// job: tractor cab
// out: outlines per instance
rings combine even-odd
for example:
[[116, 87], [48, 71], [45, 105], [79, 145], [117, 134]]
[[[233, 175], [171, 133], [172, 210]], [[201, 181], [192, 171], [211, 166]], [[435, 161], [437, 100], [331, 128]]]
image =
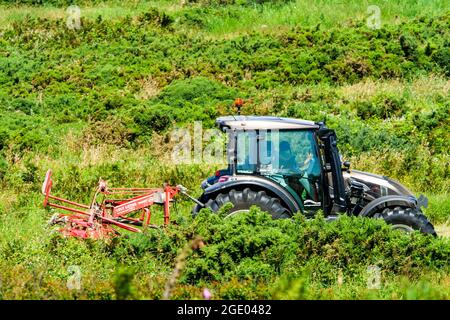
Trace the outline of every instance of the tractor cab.
[[207, 179], [203, 184], [204, 188], [216, 183], [221, 183], [238, 178], [251, 176], [271, 180], [284, 189], [294, 198], [301, 211], [307, 214], [313, 214], [319, 209], [323, 209], [322, 168], [321, 154], [316, 133], [319, 126], [313, 122], [307, 121], [274, 117], [262, 117], [233, 116], [217, 118], [217, 123], [220, 129], [228, 134], [228, 144], [227, 151], [228, 169], [218, 170], [214, 176]]

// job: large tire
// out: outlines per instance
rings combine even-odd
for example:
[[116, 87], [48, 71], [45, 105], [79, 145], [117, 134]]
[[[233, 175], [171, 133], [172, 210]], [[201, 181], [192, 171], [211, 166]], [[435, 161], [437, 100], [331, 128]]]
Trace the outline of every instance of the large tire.
[[267, 212], [272, 215], [273, 219], [290, 218], [291, 216], [290, 211], [283, 206], [278, 198], [267, 195], [265, 191], [254, 191], [249, 188], [245, 188], [244, 190], [237, 190], [233, 189], [228, 192], [218, 194], [214, 199], [210, 199], [205, 203], [206, 207], [211, 209], [214, 212], [216, 212], [227, 203], [230, 202], [233, 206], [228, 213], [226, 217], [231, 216], [241, 212], [246, 212], [254, 205]]
[[392, 225], [396, 229], [407, 231], [417, 230], [425, 234], [437, 236], [433, 226], [423, 214], [420, 210], [416, 208], [411, 208], [395, 207], [393, 208], [385, 208], [381, 213], [377, 213], [372, 217], [377, 218], [383, 218], [387, 223]]

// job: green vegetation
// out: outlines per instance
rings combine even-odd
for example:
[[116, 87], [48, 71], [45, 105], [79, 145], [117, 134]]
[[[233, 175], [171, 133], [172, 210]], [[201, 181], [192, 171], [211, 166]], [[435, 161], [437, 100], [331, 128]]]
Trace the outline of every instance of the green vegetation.
[[[194, 222], [190, 216], [191, 202], [178, 203], [177, 224], [165, 232], [153, 229], [142, 235], [131, 235], [109, 243], [64, 239], [49, 233], [45, 224], [51, 213], [41, 208], [40, 187], [47, 168], [53, 168], [56, 194], [86, 203], [100, 176], [114, 186], [158, 186], [165, 182], [186, 185], [194, 195], [199, 195], [199, 183], [221, 165], [197, 164], [174, 165], [170, 157], [172, 145], [169, 132], [175, 127], [190, 127], [193, 121], [202, 120], [205, 128], [212, 127], [216, 116], [236, 113], [231, 104], [237, 96], [245, 99], [243, 114], [288, 116], [325, 122], [336, 129], [343, 157], [352, 160], [352, 167], [394, 177], [416, 192], [426, 194], [431, 202], [425, 214], [444, 231], [450, 220], [450, 101], [450, 9], [446, 1], [380, 1], [382, 28], [374, 31], [366, 26], [367, 8], [363, 2], [319, 1], [200, 1], [128, 1], [81, 1], [81, 30], [67, 29], [65, 8], [72, 1], [0, 1], [0, 185], [0, 298], [160, 298], [179, 252], [195, 234], [202, 236], [206, 246], [190, 254], [174, 292], [174, 298], [201, 298], [202, 287], [212, 288], [215, 298], [380, 298], [407, 299], [449, 298], [449, 238], [431, 239], [415, 234], [411, 238], [390, 231], [383, 222], [348, 218], [327, 225], [320, 218], [313, 221], [271, 221], [260, 211], [228, 221], [205, 212]], [[66, 287], [69, 265], [81, 266], [82, 291], [70, 291]], [[382, 287], [378, 290], [367, 290], [367, 266], [376, 265], [382, 270]]]
[[[182, 214], [176, 217], [177, 225], [164, 230], [150, 229], [145, 233], [118, 238], [110, 243], [61, 238], [58, 234], [48, 235], [48, 230], [28, 213], [22, 221], [24, 225], [2, 224], [1, 233], [9, 235], [7, 241], [2, 241], [1, 262], [3, 273], [2, 299], [23, 298], [39, 299], [65, 298], [126, 299], [133, 298], [156, 299], [161, 298], [165, 283], [170, 275], [176, 256], [194, 234], [201, 236], [205, 245], [191, 253], [182, 267], [182, 274], [174, 288], [172, 298], [201, 298], [202, 288], [210, 288], [215, 299], [326, 299], [333, 298], [372, 299], [376, 298], [393, 299], [446, 299], [450, 296], [448, 269], [450, 247], [448, 238], [436, 239], [417, 233], [411, 236], [390, 229], [383, 221], [358, 218], [345, 218], [329, 224], [322, 218], [306, 221], [300, 217], [292, 220], [272, 220], [269, 215], [254, 209], [250, 213], [226, 220], [205, 210], [194, 220]], [[69, 266], [81, 266], [82, 290], [68, 290], [65, 285], [70, 277]], [[380, 288], [368, 289], [367, 284], [373, 276], [367, 269], [372, 266], [380, 268]], [[33, 227], [33, 232], [23, 232], [22, 227]], [[8, 221], [19, 219], [8, 217]]]

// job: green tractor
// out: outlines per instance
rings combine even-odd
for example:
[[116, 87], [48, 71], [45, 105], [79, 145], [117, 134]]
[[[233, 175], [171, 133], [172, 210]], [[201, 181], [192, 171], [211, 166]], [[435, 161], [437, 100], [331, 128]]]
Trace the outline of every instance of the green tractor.
[[193, 211], [195, 216], [203, 207], [216, 212], [227, 203], [232, 203], [232, 208], [228, 211], [228, 217], [247, 211], [254, 205], [271, 214], [273, 218], [289, 218], [299, 212], [312, 218], [321, 209], [327, 220], [335, 220], [342, 214], [365, 217], [382, 218], [394, 228], [409, 232], [416, 230], [435, 236], [435, 229], [421, 211], [421, 207], [427, 207], [427, 199], [421, 195], [418, 199], [406, 188], [399, 183], [386, 177], [350, 169], [350, 162], [341, 162], [335, 131], [326, 127], [324, 123], [285, 118], [261, 116], [227, 116], [216, 119], [217, 126], [228, 135], [227, 159], [228, 168], [216, 171], [215, 175], [203, 181], [202, 186], [203, 191]]

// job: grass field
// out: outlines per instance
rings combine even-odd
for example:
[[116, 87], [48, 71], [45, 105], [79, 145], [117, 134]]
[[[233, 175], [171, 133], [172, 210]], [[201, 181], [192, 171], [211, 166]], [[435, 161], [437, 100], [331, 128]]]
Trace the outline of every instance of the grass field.
[[[189, 253], [171, 298], [201, 299], [202, 288], [209, 288], [216, 299], [450, 299], [450, 194], [450, 78], [450, 7], [447, 1], [379, 1], [381, 28], [373, 30], [367, 24], [369, 2], [361, 1], [225, 1], [79, 1], [81, 17], [79, 30], [69, 30], [66, 25], [68, 2], [56, 0], [37, 5], [25, 0], [0, 2], [0, 299], [160, 299], [181, 251]], [[174, 217], [175, 224], [165, 231], [151, 229], [140, 235], [131, 234], [111, 241], [83, 241], [61, 238], [45, 225], [52, 213], [43, 209], [40, 188], [47, 168], [54, 169], [55, 194], [86, 203], [100, 176], [114, 186], [159, 186], [166, 182], [185, 185], [193, 195], [200, 196], [200, 182], [223, 164], [175, 164], [170, 156], [174, 143], [169, 137], [174, 127], [191, 128], [193, 121], [201, 121], [205, 129], [212, 127], [215, 117], [234, 113], [232, 102], [237, 96], [246, 99], [243, 114], [288, 116], [318, 121], [324, 119], [337, 133], [341, 152], [354, 168], [394, 177], [417, 194], [425, 194], [430, 200], [425, 213], [435, 226], [439, 236], [435, 240], [420, 234], [406, 235], [390, 230], [383, 222], [349, 217], [328, 225], [319, 217], [308, 222], [297, 216], [293, 221], [271, 221], [266, 214], [256, 210], [233, 221], [205, 212], [193, 221], [190, 213], [192, 203], [180, 197]], [[198, 234], [206, 246], [190, 252], [185, 247]], [[81, 289], [67, 288], [79, 270]], [[367, 284], [375, 276], [381, 285], [372, 287]]]
[[[100, 2], [82, 1], [77, 2], [83, 9], [83, 17], [94, 19], [100, 15], [106, 19], [115, 19], [142, 14], [153, 7], [178, 16], [185, 14], [202, 14], [206, 17], [203, 29], [207, 35], [225, 36], [235, 33], [277, 28], [284, 29], [298, 25], [307, 26], [314, 26], [320, 24], [328, 28], [338, 25], [344, 25], [357, 20], [365, 19], [369, 14], [366, 8], [371, 4], [365, 1], [312, 0], [308, 1], [259, 1], [263, 4], [251, 0], [240, 6], [213, 5], [221, 1], [109, 1], [105, 3]], [[384, 1], [376, 2], [382, 10], [383, 23], [390, 24], [397, 24], [420, 15], [437, 16], [449, 9], [445, 1], [434, 0], [428, 1], [417, 1], [413, 0], [401, 1]], [[24, 5], [14, 6], [3, 4], [3, 13], [0, 19], [1, 25], [8, 25], [15, 21], [21, 21], [27, 16], [35, 18], [63, 19], [67, 16], [66, 9], [72, 2], [56, 1], [45, 6], [34, 6], [26, 5], [28, 1], [23, 1]], [[3, 1], [7, 3], [12, 1]]]

